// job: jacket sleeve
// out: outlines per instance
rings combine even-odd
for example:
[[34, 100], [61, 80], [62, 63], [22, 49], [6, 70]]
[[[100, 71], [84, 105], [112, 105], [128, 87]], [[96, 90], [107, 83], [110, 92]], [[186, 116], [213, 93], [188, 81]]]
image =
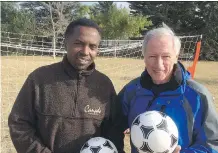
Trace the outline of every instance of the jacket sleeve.
[[[123, 149], [124, 149], [124, 132], [128, 127], [128, 112], [126, 112], [128, 108], [128, 106], [124, 106], [125, 101], [124, 103], [125, 96], [124, 98], [125, 92], [125, 86], [119, 93], [117, 97], [116, 98], [116, 105], [114, 107], [116, 111], [117, 112], [112, 114], [114, 114], [113, 120], [114, 118], [114, 125], [113, 129], [117, 130], [116, 131], [114, 135], [117, 139], [116, 140], [119, 149], [117, 150], [122, 150], [123, 152], [118, 152], [120, 153], [124, 153]], [[118, 136], [120, 137], [117, 137]]]
[[122, 119], [121, 106], [119, 102], [117, 100], [117, 96], [113, 86], [113, 89], [111, 91], [111, 100], [110, 115], [109, 119], [105, 120], [104, 123], [104, 131], [107, 131], [105, 137], [112, 141], [116, 147], [119, 153], [125, 153], [124, 150], [124, 136], [123, 131], [119, 123]]
[[190, 147], [186, 148], [182, 148], [181, 152], [188, 153], [218, 153], [218, 116], [216, 111], [215, 108], [212, 96], [211, 95], [207, 89], [205, 89], [203, 93], [199, 93], [201, 98], [201, 106], [196, 116], [193, 132], [193, 143]]
[[51, 150], [45, 146], [37, 135], [36, 132], [36, 116], [34, 108], [35, 90], [34, 84], [33, 81], [30, 76], [29, 76], [25, 82], [19, 93], [13, 106], [10, 114], [8, 120], [8, 122], [10, 133], [11, 138], [14, 145], [18, 153], [51, 153]]
[[119, 93], [117, 99], [118, 103], [120, 104], [121, 110], [120, 109], [121, 114], [121, 118], [122, 118], [120, 122], [119, 121], [120, 125], [120, 126], [122, 129], [124, 131], [129, 128], [128, 121], [129, 108], [130, 106], [129, 107], [130, 101], [129, 102], [130, 98], [126, 95], [132, 96], [132, 93], [128, 94], [125, 89], [125, 86]]

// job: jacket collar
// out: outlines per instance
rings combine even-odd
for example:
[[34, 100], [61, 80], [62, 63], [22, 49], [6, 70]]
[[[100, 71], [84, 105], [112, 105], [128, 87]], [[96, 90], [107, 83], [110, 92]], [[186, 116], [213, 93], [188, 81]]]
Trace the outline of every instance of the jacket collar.
[[150, 75], [148, 74], [147, 70], [144, 71], [141, 76], [140, 81], [141, 87], [148, 90], [152, 91], [154, 95], [158, 95], [161, 94], [161, 95], [166, 93], [166, 94], [171, 91], [175, 91], [175, 93], [179, 93], [178, 94], [182, 92], [183, 94], [184, 90], [184, 87], [186, 80], [190, 78], [190, 76], [189, 72], [186, 71], [183, 65], [179, 62], [175, 64], [173, 70], [173, 74], [169, 82], [168, 82], [164, 84], [158, 85], [154, 84], [152, 80]]
[[62, 62], [64, 69], [65, 72], [72, 77], [79, 76], [77, 75], [87, 76], [91, 75], [95, 70], [95, 65], [94, 61], [86, 70], [83, 70], [79, 71], [72, 66], [69, 62], [67, 58], [67, 55], [65, 55], [62, 61]]

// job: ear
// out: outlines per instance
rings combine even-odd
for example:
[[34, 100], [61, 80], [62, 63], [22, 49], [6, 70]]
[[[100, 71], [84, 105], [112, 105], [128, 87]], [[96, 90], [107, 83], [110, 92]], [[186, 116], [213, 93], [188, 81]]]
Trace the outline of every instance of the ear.
[[144, 54], [144, 62], [146, 65], [146, 56]]
[[176, 61], [178, 61], [179, 55], [178, 53], [176, 56]]

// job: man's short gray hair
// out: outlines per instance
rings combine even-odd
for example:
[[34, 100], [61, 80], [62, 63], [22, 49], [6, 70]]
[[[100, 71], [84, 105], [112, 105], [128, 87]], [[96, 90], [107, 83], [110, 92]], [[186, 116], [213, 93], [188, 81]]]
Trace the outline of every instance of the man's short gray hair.
[[142, 46], [142, 54], [145, 55], [146, 47], [148, 43], [148, 41], [152, 38], [156, 36], [172, 36], [173, 41], [174, 49], [176, 53], [176, 55], [179, 55], [181, 46], [181, 42], [179, 37], [175, 35], [175, 34], [167, 25], [163, 23], [163, 27], [158, 28], [148, 31], [145, 36], [144, 39]]

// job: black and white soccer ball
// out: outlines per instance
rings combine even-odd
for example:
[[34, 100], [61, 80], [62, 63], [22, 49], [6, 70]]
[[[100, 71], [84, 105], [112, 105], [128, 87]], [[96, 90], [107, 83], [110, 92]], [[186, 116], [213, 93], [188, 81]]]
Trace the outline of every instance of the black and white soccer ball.
[[136, 117], [132, 123], [130, 132], [131, 140], [133, 144], [138, 150], [141, 153], [149, 152], [150, 153], [172, 153], [178, 144], [178, 130], [176, 125], [172, 119], [170, 117], [163, 113], [158, 111], [148, 111], [146, 112], [141, 114]]
[[83, 146], [80, 151], [80, 153], [118, 153], [118, 152], [114, 144], [109, 140], [102, 137], [96, 137], [89, 139]]

